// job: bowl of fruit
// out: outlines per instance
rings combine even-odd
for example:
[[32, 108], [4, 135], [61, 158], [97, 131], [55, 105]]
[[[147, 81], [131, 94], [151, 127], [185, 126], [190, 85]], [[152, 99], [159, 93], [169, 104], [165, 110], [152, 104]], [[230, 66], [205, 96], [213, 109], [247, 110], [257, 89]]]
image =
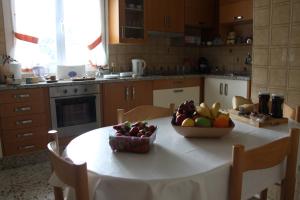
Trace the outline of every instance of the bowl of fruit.
[[116, 132], [111, 133], [109, 137], [109, 143], [112, 150], [116, 152], [125, 152], [144, 153], [148, 152], [156, 137], [156, 133], [157, 127], [153, 125], [148, 125], [147, 122], [143, 122], [139, 121], [140, 122], [129, 123], [131, 122], [126, 122], [116, 125], [112, 126], [115, 131]]
[[210, 108], [205, 103], [201, 103], [200, 106], [195, 106], [193, 101], [186, 101], [178, 107], [173, 115], [171, 123], [176, 132], [186, 137], [190, 137], [213, 138], [219, 138], [226, 135], [230, 133], [234, 127], [234, 123], [230, 118], [228, 113], [223, 113], [219, 111], [221, 106], [218, 102], [214, 103]]

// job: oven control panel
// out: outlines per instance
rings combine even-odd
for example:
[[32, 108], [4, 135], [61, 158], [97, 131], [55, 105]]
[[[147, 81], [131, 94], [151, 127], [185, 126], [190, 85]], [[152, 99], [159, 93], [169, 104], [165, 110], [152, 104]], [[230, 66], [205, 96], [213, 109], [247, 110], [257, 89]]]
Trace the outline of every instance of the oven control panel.
[[51, 97], [55, 97], [72, 96], [85, 95], [92, 94], [96, 94], [100, 93], [100, 88], [98, 84], [93, 84], [91, 85], [79, 85], [63, 86], [51, 87], [49, 91], [50, 98]]

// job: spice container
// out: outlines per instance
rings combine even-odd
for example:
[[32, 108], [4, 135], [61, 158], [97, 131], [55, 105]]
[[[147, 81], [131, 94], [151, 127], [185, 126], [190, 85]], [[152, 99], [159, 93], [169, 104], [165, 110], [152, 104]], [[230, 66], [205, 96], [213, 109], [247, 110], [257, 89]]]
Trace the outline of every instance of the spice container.
[[268, 105], [270, 98], [270, 94], [265, 92], [260, 92], [259, 95], [259, 113], [266, 114], [266, 115], [269, 114], [269, 109]]
[[283, 107], [284, 97], [281, 95], [276, 94], [272, 94], [272, 101], [271, 116], [275, 118], [282, 118], [283, 116]]

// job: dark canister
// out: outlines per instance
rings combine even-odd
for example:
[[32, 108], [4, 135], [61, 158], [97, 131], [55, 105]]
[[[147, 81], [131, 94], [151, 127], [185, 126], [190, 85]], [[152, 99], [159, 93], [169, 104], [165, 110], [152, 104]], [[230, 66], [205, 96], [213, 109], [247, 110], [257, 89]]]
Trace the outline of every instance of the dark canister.
[[260, 92], [259, 95], [259, 113], [266, 114], [266, 115], [269, 114], [269, 108], [268, 106], [270, 98], [270, 94], [266, 92]]
[[272, 94], [272, 103], [271, 112], [271, 116], [275, 118], [282, 118], [283, 116], [283, 109], [284, 97], [281, 95], [276, 94]]

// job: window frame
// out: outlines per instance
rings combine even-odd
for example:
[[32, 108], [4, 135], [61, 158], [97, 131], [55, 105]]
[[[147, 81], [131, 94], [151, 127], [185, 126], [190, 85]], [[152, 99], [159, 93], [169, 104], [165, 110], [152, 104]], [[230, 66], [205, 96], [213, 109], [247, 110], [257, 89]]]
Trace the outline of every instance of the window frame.
[[[6, 54], [12, 56], [10, 57], [14, 57], [15, 47], [15, 41], [16, 39], [14, 35], [14, 19], [15, 21], [13, 14], [12, 9], [14, 2], [14, 0], [2, 0], [2, 6], [4, 25], [5, 44]], [[102, 38], [103, 46], [107, 63], [108, 65], [109, 61], [108, 34], [108, 0], [99, 0], [102, 5], [99, 7], [103, 10], [101, 10], [101, 18], [102, 18], [101, 22], [103, 23], [102, 28], [105, 30], [102, 30]], [[65, 55], [65, 53], [64, 34], [59, 33], [60, 30], [57, 29], [56, 32], [57, 41], [56, 39], [57, 47], [57, 62], [60, 63], [64, 61]], [[55, 0], [56, 2], [56, 9], [60, 9], [62, 11], [59, 13], [63, 14], [63, 8], [62, 6], [63, 4], [61, 0]], [[57, 18], [59, 17], [55, 16], [57, 17], [56, 19], [57, 27], [61, 26], [62, 28], [62, 24], [59, 24], [61, 20], [62, 16], [58, 16], [60, 17], [59, 21]], [[61, 53], [62, 51], [63, 49], [63, 53]], [[60, 7], [58, 6], [61, 5]]]

